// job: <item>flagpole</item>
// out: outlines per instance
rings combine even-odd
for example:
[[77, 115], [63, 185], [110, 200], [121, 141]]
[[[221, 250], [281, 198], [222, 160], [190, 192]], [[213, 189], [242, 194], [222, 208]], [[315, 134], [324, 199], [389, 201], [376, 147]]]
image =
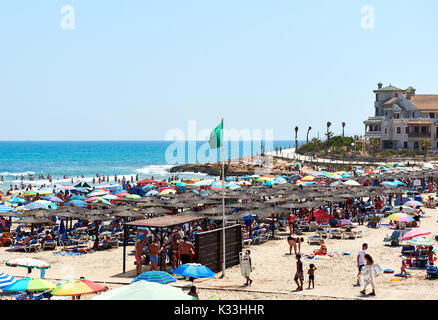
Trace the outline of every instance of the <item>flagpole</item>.
[[222, 274], [221, 278], [225, 277], [226, 253], [226, 251], [225, 247], [226, 243], [225, 238], [225, 199], [224, 184], [225, 186], [224, 179], [224, 149], [224, 143], [223, 134], [224, 130], [223, 123], [223, 119], [222, 117], [221, 124], [222, 122], [221, 139], [221, 152], [222, 172], [222, 210], [223, 230], [222, 236], [223, 238], [223, 259]]

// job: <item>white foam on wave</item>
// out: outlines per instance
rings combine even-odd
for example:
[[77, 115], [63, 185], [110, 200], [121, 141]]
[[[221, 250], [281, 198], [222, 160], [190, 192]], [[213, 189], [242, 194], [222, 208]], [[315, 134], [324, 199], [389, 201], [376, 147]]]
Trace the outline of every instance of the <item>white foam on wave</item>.
[[17, 173], [11, 172], [0, 172], [0, 176], [14, 176], [14, 177], [16, 176], [21, 177], [22, 175], [25, 176], [29, 175], [33, 175], [36, 173], [32, 171], [27, 171], [25, 172], [15, 172]]
[[136, 172], [149, 175], [151, 174], [160, 175], [165, 175], [169, 174], [168, 170], [174, 166], [171, 165], [149, 165], [139, 169], [134, 170], [136, 171]]

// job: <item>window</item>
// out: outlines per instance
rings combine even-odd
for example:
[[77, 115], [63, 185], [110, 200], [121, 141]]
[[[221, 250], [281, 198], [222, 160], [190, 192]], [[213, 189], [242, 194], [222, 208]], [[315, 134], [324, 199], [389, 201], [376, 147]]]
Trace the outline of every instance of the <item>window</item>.
[[395, 116], [396, 119], [399, 119], [400, 118], [400, 114], [398, 113], [396, 113]]
[[429, 118], [435, 118], [435, 113], [429, 113]]
[[415, 112], [412, 112], [412, 118], [415, 118]]
[[397, 134], [401, 134], [401, 127], [397, 127]]
[[387, 128], [384, 128], [384, 134], [387, 134]]
[[[407, 149], [408, 147], [408, 143], [406, 140], [404, 143], [404, 149]], [[438, 145], [438, 142], [437, 143]]]
[[409, 134], [409, 127], [406, 127], [405, 129], [405, 133], [408, 134]]

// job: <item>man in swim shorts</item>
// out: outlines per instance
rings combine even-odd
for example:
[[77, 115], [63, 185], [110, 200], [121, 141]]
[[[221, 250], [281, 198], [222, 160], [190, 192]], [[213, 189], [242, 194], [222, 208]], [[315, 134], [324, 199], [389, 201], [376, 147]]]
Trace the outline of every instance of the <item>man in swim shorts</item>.
[[158, 243], [158, 239], [155, 239], [151, 245], [149, 247], [149, 256], [151, 263], [151, 267], [150, 271], [156, 271], [158, 268], [158, 256], [160, 249]]

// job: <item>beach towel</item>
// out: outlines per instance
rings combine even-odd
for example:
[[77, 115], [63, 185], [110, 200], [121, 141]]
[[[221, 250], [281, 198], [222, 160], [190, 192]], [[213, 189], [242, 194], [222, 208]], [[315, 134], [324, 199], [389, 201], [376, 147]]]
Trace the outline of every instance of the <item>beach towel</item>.
[[57, 255], [68, 256], [75, 256], [84, 254], [86, 253], [80, 252], [56, 252], [53, 254]]

